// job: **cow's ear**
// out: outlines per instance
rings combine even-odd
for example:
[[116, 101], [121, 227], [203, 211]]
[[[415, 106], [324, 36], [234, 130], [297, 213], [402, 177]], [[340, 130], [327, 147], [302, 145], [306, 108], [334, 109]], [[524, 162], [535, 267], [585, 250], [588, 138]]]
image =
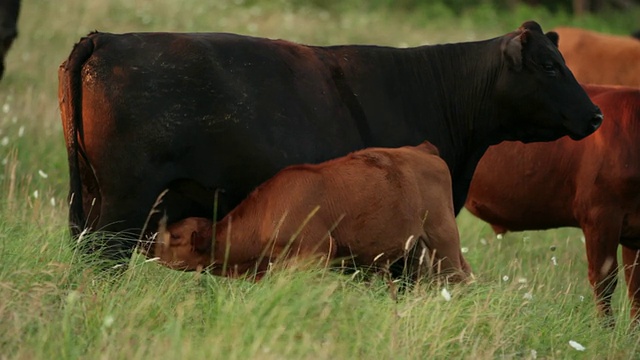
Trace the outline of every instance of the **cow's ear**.
[[546, 36], [551, 40], [553, 44], [557, 47], [559, 46], [559, 35], [557, 32], [553, 31], [550, 31], [546, 33]]
[[520, 71], [522, 68], [522, 60], [523, 44], [526, 44], [529, 32], [525, 30], [518, 35], [508, 40], [504, 46], [503, 51], [505, 57], [510, 64], [516, 71]]
[[193, 231], [191, 235], [191, 247], [193, 251], [201, 253], [205, 253], [209, 251], [210, 239], [204, 236], [200, 236], [200, 235], [197, 231]]

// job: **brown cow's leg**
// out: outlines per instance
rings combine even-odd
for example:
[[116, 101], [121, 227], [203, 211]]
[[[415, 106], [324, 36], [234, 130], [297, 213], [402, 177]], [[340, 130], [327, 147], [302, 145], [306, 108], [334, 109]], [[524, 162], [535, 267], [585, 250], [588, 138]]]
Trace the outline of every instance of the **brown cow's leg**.
[[462, 268], [465, 274], [470, 275], [472, 274], [472, 269], [470, 265], [461, 253], [460, 254], [460, 260]]
[[640, 273], [640, 266], [636, 266], [640, 263], [640, 251], [623, 246], [622, 251], [623, 261], [625, 273], [625, 277], [628, 288], [628, 296], [631, 302], [631, 308], [630, 313], [632, 318], [636, 324], [640, 323]]
[[591, 221], [587, 224], [583, 224], [582, 227], [586, 240], [586, 247], [588, 263], [588, 274], [589, 280], [594, 290], [595, 298], [598, 309], [601, 315], [608, 317], [607, 321], [614, 325], [612, 317], [613, 313], [611, 307], [611, 299], [617, 284], [617, 273], [618, 269], [617, 256], [617, 249], [620, 233], [620, 222], [616, 221], [612, 221], [611, 217], [601, 217]]
[[427, 238], [426, 242], [431, 254], [435, 255], [433, 260], [436, 267], [435, 270], [444, 275], [449, 275], [448, 280], [454, 282], [460, 282], [466, 279], [467, 273], [464, 267], [469, 267], [463, 259], [460, 248], [461, 248], [458, 230], [454, 215], [444, 210], [442, 211], [433, 211], [428, 214], [424, 227]]

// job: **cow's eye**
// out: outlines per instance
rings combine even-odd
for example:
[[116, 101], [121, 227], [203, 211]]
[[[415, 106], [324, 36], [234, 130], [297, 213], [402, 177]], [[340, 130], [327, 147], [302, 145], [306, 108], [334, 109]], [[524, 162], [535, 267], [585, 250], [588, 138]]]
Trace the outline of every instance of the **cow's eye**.
[[556, 70], [553, 64], [551, 63], [544, 63], [543, 66], [544, 71], [548, 73], [547, 74], [551, 76], [555, 76], [556, 74]]

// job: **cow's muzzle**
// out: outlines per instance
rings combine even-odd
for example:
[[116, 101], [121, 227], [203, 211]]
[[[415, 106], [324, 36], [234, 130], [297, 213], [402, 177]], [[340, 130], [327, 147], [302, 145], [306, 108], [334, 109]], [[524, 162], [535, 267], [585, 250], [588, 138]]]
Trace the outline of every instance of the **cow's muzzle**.
[[580, 140], [591, 134], [597, 130], [601, 125], [604, 117], [600, 109], [596, 106], [593, 114], [590, 120], [586, 125], [583, 131], [576, 133], [568, 135], [574, 140]]

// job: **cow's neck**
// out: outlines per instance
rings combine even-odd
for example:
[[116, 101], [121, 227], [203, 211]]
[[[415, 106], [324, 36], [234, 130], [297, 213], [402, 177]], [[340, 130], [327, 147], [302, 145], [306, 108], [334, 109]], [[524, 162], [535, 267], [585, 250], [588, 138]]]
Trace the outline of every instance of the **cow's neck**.
[[499, 111], [495, 107], [493, 100], [494, 92], [499, 75], [503, 70], [503, 62], [500, 47], [500, 38], [479, 42], [426, 46], [407, 50], [406, 55], [400, 51], [401, 56], [411, 57], [415, 68], [403, 67], [406, 73], [403, 77], [405, 81], [414, 83], [414, 90], [404, 94], [412, 99], [412, 106], [417, 109], [422, 109], [422, 116], [409, 119], [422, 136], [438, 146], [442, 158], [447, 162], [453, 177], [454, 205], [457, 213], [463, 206], [473, 173], [478, 162], [489, 146], [500, 141]]
[[[422, 63], [422, 68], [420, 82], [424, 84], [423, 91], [413, 95], [416, 106], [430, 106], [425, 102], [434, 102], [441, 116], [433, 119], [444, 122], [440, 125], [448, 135], [436, 134], [433, 141], [440, 149], [441, 155], [454, 171], [460, 170], [472, 154], [485, 151], [490, 145], [497, 142], [496, 138], [499, 131], [499, 121], [496, 117], [498, 113], [494, 108], [492, 100], [498, 76], [502, 69], [502, 63], [499, 42], [494, 40], [489, 41], [429, 46], [413, 49], [416, 62]], [[418, 128], [423, 122], [431, 126], [429, 119], [414, 119]], [[432, 136], [426, 126], [423, 131], [427, 138]]]
[[[243, 273], [249, 270], [256, 265], [257, 261], [262, 254], [262, 248], [259, 244], [256, 227], [259, 221], [243, 221], [244, 215], [242, 212], [233, 211], [216, 224], [216, 232], [214, 256], [214, 269], [220, 271], [226, 266], [225, 275], [235, 268], [236, 272]], [[233, 253], [228, 250], [227, 244], [233, 244]]]

